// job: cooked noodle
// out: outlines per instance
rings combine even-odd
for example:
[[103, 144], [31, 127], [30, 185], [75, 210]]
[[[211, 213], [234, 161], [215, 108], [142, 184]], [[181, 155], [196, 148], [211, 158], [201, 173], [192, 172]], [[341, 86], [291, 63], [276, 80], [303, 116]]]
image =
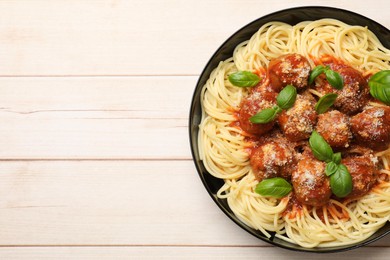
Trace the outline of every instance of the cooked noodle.
[[[241, 101], [248, 93], [246, 89], [233, 86], [227, 79], [227, 75], [239, 70], [255, 71], [261, 74], [268, 65], [270, 60], [288, 53], [297, 53], [306, 57], [314, 68], [316, 59], [325, 54], [339, 58], [364, 73], [374, 73], [380, 70], [390, 69], [390, 51], [383, 46], [374, 34], [365, 27], [348, 25], [334, 19], [323, 19], [312, 22], [302, 22], [294, 26], [279, 22], [271, 22], [264, 25], [247, 41], [238, 45], [234, 51], [233, 57], [219, 63], [218, 67], [212, 72], [202, 91], [201, 97], [202, 113], [199, 136], [199, 152], [205, 167], [210, 174], [226, 181], [217, 194], [219, 198], [227, 199], [229, 206], [237, 217], [247, 225], [262, 232], [265, 236], [270, 237], [270, 232], [275, 232], [278, 238], [306, 247], [323, 247], [347, 245], [359, 242], [369, 237], [389, 220], [390, 212], [390, 183], [385, 181], [390, 179], [390, 149], [377, 154], [385, 167], [380, 173], [387, 176], [365, 196], [357, 200], [349, 200], [341, 202], [332, 199], [328, 205], [317, 208], [303, 205], [301, 210], [285, 211], [290, 197], [279, 199], [262, 197], [253, 190], [258, 183], [251, 168], [247, 148], [252, 145], [246, 141], [246, 133], [233, 125], [236, 120], [235, 111], [239, 106]], [[370, 103], [376, 107], [380, 104]], [[321, 94], [314, 91], [315, 96]]]

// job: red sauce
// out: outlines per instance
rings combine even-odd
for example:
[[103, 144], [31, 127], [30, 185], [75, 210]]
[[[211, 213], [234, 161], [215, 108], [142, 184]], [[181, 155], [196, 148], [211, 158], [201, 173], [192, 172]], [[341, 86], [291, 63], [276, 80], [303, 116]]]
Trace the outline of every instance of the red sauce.
[[[325, 207], [316, 207], [316, 213], [318, 217], [321, 221], [325, 223], [325, 213], [328, 219], [332, 220], [336, 219], [344, 221], [349, 220], [349, 213], [337, 205], [332, 203], [328, 203]], [[314, 209], [310, 206], [305, 206], [297, 200], [294, 194], [293, 194], [283, 199], [288, 199], [288, 203], [284, 212], [282, 213], [283, 217], [287, 217], [290, 219], [294, 219], [303, 215], [305, 210], [304, 206], [308, 212]], [[348, 202], [345, 203], [348, 204]]]
[[320, 57], [313, 57], [311, 54], [310, 57], [314, 62], [316, 66], [321, 65], [326, 66], [330, 66], [330, 68], [334, 70], [339, 69], [345, 67], [352, 67], [340, 59], [333, 56], [331, 55], [325, 54]]
[[303, 213], [303, 205], [299, 202], [297, 200], [294, 194], [292, 194], [291, 196], [290, 194], [289, 200], [287, 206], [285, 210], [282, 214], [285, 218], [286, 215], [289, 219], [293, 219], [302, 215]]
[[[253, 167], [260, 167], [262, 162], [258, 160], [252, 160], [253, 155], [260, 156], [254, 151], [271, 142], [279, 145], [280, 140], [289, 139], [288, 144], [294, 147], [294, 162], [305, 160], [302, 151], [296, 148], [308, 149], [308, 138], [317, 125], [317, 118], [308, 114], [313, 109], [318, 98], [307, 91], [306, 61], [294, 53], [282, 56], [270, 62], [268, 69], [262, 68], [254, 72], [262, 78], [261, 82], [255, 87], [251, 88], [248, 96], [244, 98], [239, 108], [231, 110], [236, 119], [230, 126], [237, 128], [246, 137], [247, 149]], [[327, 141], [333, 146], [334, 152], [338, 149], [347, 149], [342, 152], [348, 155], [349, 146], [356, 145], [356, 138], [350, 135], [350, 116], [360, 113], [369, 100], [367, 81], [370, 75], [365, 75], [341, 60], [330, 55], [324, 55], [320, 57], [310, 57], [316, 65], [328, 66], [342, 76], [344, 80], [344, 86], [343, 90], [338, 90], [329, 85], [324, 74], [319, 76], [311, 87], [323, 94], [332, 93], [337, 93], [338, 97], [332, 109], [340, 111], [340, 116], [335, 118], [339, 120], [343, 116], [345, 124], [341, 130], [336, 127], [322, 127], [322, 131], [326, 134]], [[264, 109], [275, 106], [277, 93], [287, 84], [295, 83], [300, 98], [305, 96], [314, 102], [306, 102], [304, 107], [298, 102], [291, 108], [282, 112], [275, 120], [265, 124], [254, 124], [250, 122], [249, 118]], [[298, 187], [294, 187], [294, 192], [299, 192], [290, 199], [285, 214], [292, 218], [302, 213], [302, 204], [298, 202], [296, 195], [302, 195], [298, 190], [305, 191], [305, 188], [298, 183]], [[293, 172], [297, 171], [295, 165], [289, 165], [292, 172], [288, 174], [282, 174], [283, 167], [278, 167], [283, 164], [277, 161], [285, 161], [283, 153], [276, 149], [270, 149], [275, 159], [274, 164], [268, 165], [275, 172], [275, 176], [290, 176]], [[300, 201], [320, 201], [325, 200], [321, 205], [328, 203], [328, 199], [324, 198], [323, 194], [327, 194], [326, 188], [331, 192], [329, 187], [325, 185], [323, 189], [306, 191], [308, 198], [300, 197]], [[348, 218], [348, 214], [335, 205], [328, 205], [328, 216], [341, 219]], [[307, 173], [304, 167], [300, 174], [309, 184], [318, 178], [309, 175], [314, 173]], [[365, 182], [371, 188], [373, 179], [354, 177], [363, 186]], [[336, 125], [338, 121], [331, 122], [334, 117], [328, 116], [325, 124], [331, 126]], [[292, 117], [295, 121], [290, 124], [285, 123]], [[363, 195], [369, 192], [369, 188], [362, 191]], [[333, 136], [337, 136], [338, 140], [332, 140]], [[323, 216], [323, 212], [318, 212], [318, 216]], [[308, 125], [299, 125], [308, 121]], [[343, 136], [338, 135], [342, 129]], [[293, 132], [293, 135], [285, 134]], [[292, 68], [296, 70], [292, 73]], [[318, 205], [312, 203], [308, 205]], [[309, 209], [311, 206], [306, 205]]]

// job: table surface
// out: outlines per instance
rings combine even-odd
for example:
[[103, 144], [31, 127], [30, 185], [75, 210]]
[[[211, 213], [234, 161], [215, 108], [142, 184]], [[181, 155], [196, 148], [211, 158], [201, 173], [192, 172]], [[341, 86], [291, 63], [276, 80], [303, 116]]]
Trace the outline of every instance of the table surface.
[[[248, 234], [226, 217], [210, 198], [202, 184], [191, 159], [188, 135], [188, 115], [191, 98], [198, 77], [207, 61], [222, 42], [240, 28], [255, 19], [271, 12], [295, 6], [320, 5], [339, 7], [361, 13], [390, 28], [389, 6], [387, 0], [324, 1], [294, 0], [272, 1], [255, 0], [227, 1], [149, 1], [0, 1], [0, 146], [0, 259], [76, 258], [116, 259], [121, 258], [189, 258], [212, 259], [228, 258], [265, 259], [272, 257], [276, 259], [322, 259], [324, 255], [293, 252], [271, 246]], [[335, 259], [353, 258], [358, 259], [390, 259], [390, 236], [363, 248], [330, 255]]]

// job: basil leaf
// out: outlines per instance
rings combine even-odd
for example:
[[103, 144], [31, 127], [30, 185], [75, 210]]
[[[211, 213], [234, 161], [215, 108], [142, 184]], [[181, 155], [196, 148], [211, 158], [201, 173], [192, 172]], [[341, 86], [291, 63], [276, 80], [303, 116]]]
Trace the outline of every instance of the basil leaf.
[[383, 70], [373, 75], [370, 79], [368, 83], [370, 88], [370, 94], [375, 98], [381, 101], [387, 105], [390, 105], [390, 70]]
[[239, 71], [234, 73], [233, 73], [228, 76], [228, 80], [235, 86], [240, 87], [252, 87], [258, 84], [260, 80], [260, 77], [257, 75], [251, 72], [247, 71]]
[[326, 176], [330, 176], [335, 173], [338, 169], [338, 165], [334, 162], [332, 161], [328, 163], [327, 164], [325, 170], [325, 172]]
[[317, 131], [313, 131], [309, 139], [309, 143], [312, 151], [314, 155], [318, 160], [328, 162], [332, 161], [333, 155], [333, 150], [325, 140]]
[[330, 69], [326, 69], [325, 72], [326, 78], [330, 85], [335, 88], [339, 90], [341, 90], [343, 87], [344, 83], [343, 79], [340, 74], [335, 71], [334, 71]]
[[339, 152], [334, 154], [333, 153], [332, 161], [337, 164], [340, 164], [341, 160], [341, 153]]
[[387, 87], [383, 87], [382, 90], [382, 95], [383, 97], [381, 101], [387, 105], [389, 105], [390, 107], [390, 88], [389, 86]]
[[370, 94], [376, 99], [386, 104], [386, 105], [390, 105], [390, 87], [374, 86], [375, 87], [370, 87]]
[[295, 87], [291, 85], [288, 85], [278, 94], [277, 99], [277, 105], [282, 109], [288, 109], [292, 107], [293, 106], [296, 99], [297, 93], [297, 91]]
[[310, 85], [314, 82], [315, 78], [317, 78], [320, 74], [324, 73], [325, 69], [325, 67], [321, 65], [319, 65], [315, 67], [311, 72], [308, 80], [308, 84]]
[[284, 179], [279, 177], [274, 178], [266, 179], [258, 183], [258, 184], [255, 189], [255, 192], [263, 196], [268, 197], [282, 198], [289, 194], [291, 192], [292, 188], [291, 184]]
[[259, 124], [264, 124], [270, 122], [275, 119], [276, 115], [278, 114], [278, 110], [274, 107], [275, 108], [268, 108], [263, 110], [251, 117], [250, 116], [250, 120], [252, 123]]
[[369, 91], [372, 97], [374, 97], [374, 98], [379, 100], [379, 98], [378, 89], [381, 88], [379, 84], [378, 86], [376, 83], [370, 81], [368, 82], [370, 90], [371, 91]]
[[276, 105], [276, 106], [273, 107], [273, 110], [274, 108], [277, 114], [278, 114], [283, 111], [280, 107]]
[[330, 176], [330, 184], [332, 192], [338, 197], [341, 198], [345, 197], [351, 193], [353, 186], [352, 182], [352, 178], [346, 166], [342, 164], [340, 164], [336, 172]]
[[338, 95], [334, 93], [328, 93], [320, 98], [316, 104], [315, 107], [315, 109], [319, 115], [320, 114], [325, 113], [334, 103]]

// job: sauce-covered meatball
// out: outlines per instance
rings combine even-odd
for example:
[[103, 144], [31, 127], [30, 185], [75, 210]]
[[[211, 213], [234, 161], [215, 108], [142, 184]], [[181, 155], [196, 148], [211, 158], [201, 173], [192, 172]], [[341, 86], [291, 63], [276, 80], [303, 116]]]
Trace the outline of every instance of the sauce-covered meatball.
[[351, 118], [351, 128], [352, 132], [359, 144], [370, 147], [375, 150], [384, 150], [388, 148], [390, 141], [390, 107], [373, 107], [367, 109]]
[[378, 176], [377, 161], [378, 161], [377, 157], [373, 156], [372, 151], [361, 155], [356, 155], [348, 156], [341, 161], [347, 168], [352, 178], [352, 182], [353, 186], [352, 192], [346, 198], [354, 199], [362, 196], [368, 193], [371, 188], [373, 187], [377, 180]]
[[286, 179], [290, 179], [292, 171], [295, 169], [296, 164], [294, 156], [294, 150], [287, 142], [275, 140], [264, 144], [254, 150], [251, 156], [250, 161], [253, 171], [257, 179], [260, 181], [267, 178], [282, 177]]
[[349, 146], [349, 143], [352, 137], [352, 134], [350, 130], [349, 118], [344, 114], [336, 110], [334, 110], [319, 115], [317, 125], [316, 130], [327, 142], [331, 147], [336, 148], [344, 148]]
[[336, 93], [338, 96], [334, 104], [335, 108], [344, 113], [349, 115], [354, 114], [360, 112], [365, 105], [368, 101], [368, 86], [366, 81], [361, 73], [351, 67], [345, 65], [341, 67], [339, 66], [330, 67], [339, 73], [342, 77], [344, 82], [343, 90], [338, 90], [332, 87], [326, 80], [324, 75], [320, 75], [316, 80], [315, 86], [316, 90], [323, 94], [332, 93]]
[[330, 186], [329, 178], [325, 174], [325, 170], [326, 164], [316, 159], [307, 148], [304, 153], [302, 159], [298, 162], [296, 171], [292, 172], [292, 182], [294, 190], [295, 195], [298, 201], [306, 205], [317, 206], [321, 206], [327, 203], [331, 197], [332, 193]]
[[265, 124], [255, 124], [250, 122], [250, 118], [262, 110], [268, 108], [275, 106], [276, 102], [276, 98], [277, 94], [275, 92], [267, 90], [258, 90], [250, 94], [247, 98], [242, 101], [239, 112], [238, 116], [241, 128], [245, 131], [251, 134], [255, 134], [260, 135], [264, 134], [272, 129], [274, 125], [274, 122], [270, 122]]
[[303, 140], [308, 138], [313, 130], [316, 123], [317, 118], [317, 114], [314, 108], [315, 104], [314, 98], [308, 93], [301, 94], [303, 95], [298, 94], [295, 102], [292, 108], [285, 110], [280, 114], [278, 118], [278, 122], [287, 139], [291, 141], [298, 141]]
[[308, 79], [311, 67], [307, 59], [301, 55], [297, 54], [287, 54], [279, 57], [270, 61], [268, 68], [270, 83], [274, 90], [278, 92], [285, 86], [290, 84], [294, 86], [298, 89], [304, 89], [308, 84]]

